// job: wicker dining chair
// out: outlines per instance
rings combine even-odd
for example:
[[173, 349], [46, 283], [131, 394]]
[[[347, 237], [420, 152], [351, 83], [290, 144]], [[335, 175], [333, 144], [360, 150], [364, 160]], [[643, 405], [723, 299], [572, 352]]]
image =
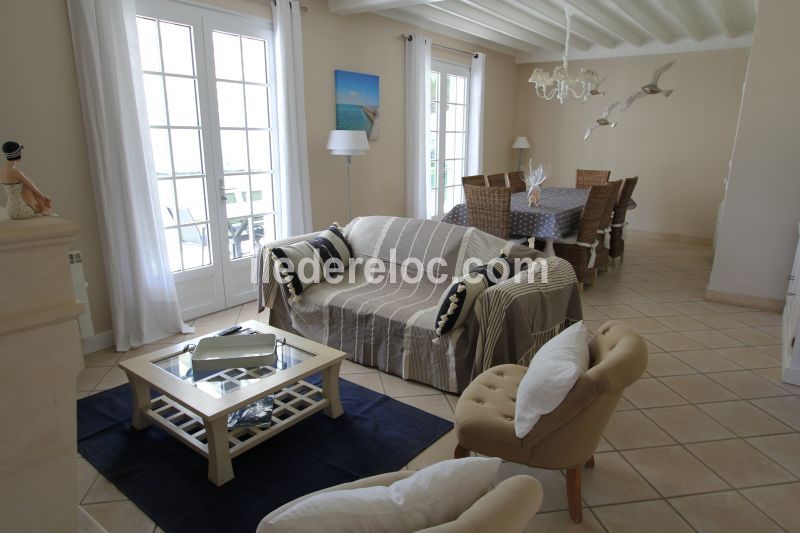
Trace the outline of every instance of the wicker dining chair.
[[595, 185], [606, 185], [608, 182], [610, 177], [611, 171], [605, 170], [594, 170], [578, 169], [576, 172], [576, 188], [585, 189]]
[[489, 187], [508, 187], [506, 180], [506, 173], [498, 173], [496, 174], [492, 174], [487, 176], [487, 182]]
[[465, 185], [464, 189], [467, 207], [468, 225], [506, 240], [510, 238], [511, 189], [507, 187], [484, 187], [472, 185]]
[[621, 264], [624, 256], [624, 229], [627, 224], [626, 217], [628, 206], [632, 198], [632, 195], [638, 181], [638, 176], [625, 179], [618, 201], [614, 209], [611, 224], [611, 239], [609, 251], [612, 266], [614, 266], [615, 259], [619, 258]]
[[483, 175], [473, 175], [467, 176], [462, 177], [462, 185], [488, 186], [487, 185], [486, 177]]
[[609, 185], [591, 186], [588, 197], [583, 209], [577, 233], [564, 239], [554, 242], [554, 251], [556, 255], [568, 261], [573, 266], [579, 285], [579, 289], [582, 290], [587, 275], [591, 274], [593, 278], [596, 273], [595, 267], [591, 260], [594, 254], [596, 259], [596, 248], [598, 244], [598, 237], [597, 232], [606, 203], [611, 192]]
[[602, 216], [601, 214], [600, 224], [597, 231], [599, 242], [596, 252], [596, 265], [598, 272], [603, 272], [607, 269], [609, 261], [610, 237], [610, 229], [613, 211], [618, 201], [620, 190], [623, 184], [623, 180], [617, 180], [615, 181], [609, 181], [607, 186], [610, 188], [610, 192]]
[[515, 171], [513, 172], [509, 172], [507, 173], [509, 185], [513, 193], [523, 192], [526, 191], [526, 185], [524, 179], [524, 171]]

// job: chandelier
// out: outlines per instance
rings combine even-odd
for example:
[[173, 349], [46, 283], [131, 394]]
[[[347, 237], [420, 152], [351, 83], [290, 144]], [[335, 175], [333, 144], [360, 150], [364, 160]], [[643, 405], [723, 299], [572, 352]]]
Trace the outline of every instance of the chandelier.
[[561, 105], [570, 96], [585, 101], [596, 91], [600, 82], [598, 73], [590, 69], [582, 69], [576, 78], [571, 77], [568, 71], [568, 62], [569, 44], [571, 32], [571, 11], [565, 7], [566, 21], [566, 38], [562, 65], [554, 68], [552, 75], [541, 69], [535, 68], [528, 81], [534, 84], [538, 96], [547, 100], [557, 97]]

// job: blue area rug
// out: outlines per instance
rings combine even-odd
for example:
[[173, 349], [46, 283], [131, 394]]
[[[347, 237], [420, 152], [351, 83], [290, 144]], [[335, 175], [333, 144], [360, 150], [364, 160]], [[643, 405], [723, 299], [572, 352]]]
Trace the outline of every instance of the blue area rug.
[[[235, 478], [220, 488], [207, 481], [207, 460], [156, 426], [138, 432], [130, 427], [131, 403], [129, 385], [123, 385], [78, 401], [78, 449], [82, 456], [167, 532], [254, 532], [260, 520], [272, 510], [298, 497], [323, 488], [377, 474], [398, 470], [454, 426], [450, 422], [345, 380], [340, 380], [340, 392], [345, 414], [332, 421], [320, 412], [251, 449], [233, 460]], [[317, 376], [308, 381], [319, 382]]]

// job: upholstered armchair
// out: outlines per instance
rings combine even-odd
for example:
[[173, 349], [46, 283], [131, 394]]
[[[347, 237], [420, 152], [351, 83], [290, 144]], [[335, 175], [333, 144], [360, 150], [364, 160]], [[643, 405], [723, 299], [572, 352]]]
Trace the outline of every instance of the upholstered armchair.
[[578, 380], [565, 399], [554, 411], [541, 417], [528, 435], [522, 439], [516, 437], [514, 424], [517, 390], [528, 368], [512, 364], [496, 366], [480, 374], [467, 388], [459, 399], [455, 412], [455, 429], [458, 441], [455, 457], [465, 457], [474, 452], [538, 468], [567, 470], [567, 492], [570, 516], [576, 522], [582, 521], [581, 502], [581, 473], [583, 465], [594, 466], [594, 454], [613, 411], [626, 387], [632, 384], [644, 373], [647, 363], [647, 349], [644, 341], [638, 334], [613, 320], [602, 325], [589, 343], [590, 367]]

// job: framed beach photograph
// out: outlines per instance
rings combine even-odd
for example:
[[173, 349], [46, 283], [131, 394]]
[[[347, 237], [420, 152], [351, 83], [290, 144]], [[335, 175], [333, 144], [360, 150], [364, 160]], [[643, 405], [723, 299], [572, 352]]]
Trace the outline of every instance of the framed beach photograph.
[[379, 93], [379, 76], [342, 70], [335, 70], [336, 130], [364, 130], [369, 140], [378, 140], [380, 130]]

